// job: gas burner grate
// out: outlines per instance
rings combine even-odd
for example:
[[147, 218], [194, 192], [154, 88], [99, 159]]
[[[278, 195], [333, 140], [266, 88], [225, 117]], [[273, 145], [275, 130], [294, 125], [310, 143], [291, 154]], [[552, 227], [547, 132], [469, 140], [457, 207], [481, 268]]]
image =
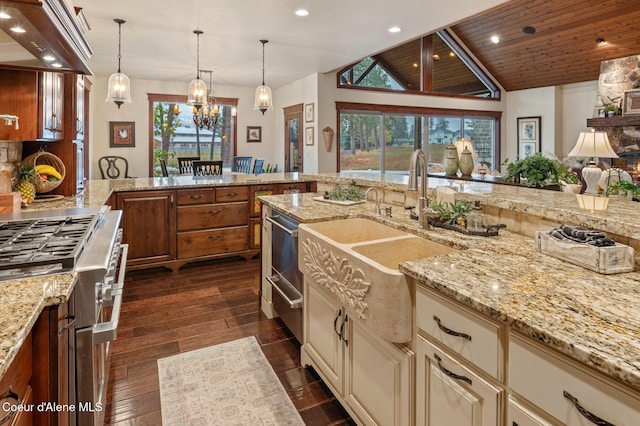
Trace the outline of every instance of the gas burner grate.
[[48, 269], [45, 265], [59, 265], [56, 267], [66, 270], [73, 268], [87, 243], [91, 237], [101, 215], [84, 215], [53, 218], [0, 222], [0, 272], [0, 279], [10, 273], [6, 271], [13, 271], [18, 275], [23, 275], [25, 272], [17, 272], [37, 267]]

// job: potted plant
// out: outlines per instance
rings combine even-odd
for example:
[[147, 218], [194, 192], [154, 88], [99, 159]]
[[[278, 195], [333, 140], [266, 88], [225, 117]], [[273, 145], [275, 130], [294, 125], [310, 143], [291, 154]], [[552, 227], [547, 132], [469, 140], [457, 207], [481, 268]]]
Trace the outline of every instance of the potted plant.
[[[507, 164], [507, 175], [503, 177], [503, 180], [510, 181], [523, 184], [530, 187], [542, 188], [551, 185], [556, 187], [556, 190], [559, 186], [560, 175], [564, 179], [569, 179], [573, 182], [577, 183], [577, 175], [573, 178], [569, 169], [557, 160], [552, 158], [545, 157], [542, 153], [535, 153], [535, 154]], [[505, 163], [509, 162], [506, 159]]]
[[608, 117], [612, 117], [620, 114], [620, 108], [615, 104], [609, 104], [604, 107], [604, 109], [605, 115]]
[[439, 214], [439, 220], [450, 225], [456, 225], [462, 228], [466, 228], [467, 224], [467, 215], [473, 211], [473, 207], [470, 202], [463, 200], [459, 200], [452, 203], [442, 203], [432, 202], [429, 206]]
[[608, 186], [606, 194], [610, 196], [617, 196], [630, 199], [631, 200], [640, 198], [640, 188], [635, 183], [622, 180], [612, 184]]

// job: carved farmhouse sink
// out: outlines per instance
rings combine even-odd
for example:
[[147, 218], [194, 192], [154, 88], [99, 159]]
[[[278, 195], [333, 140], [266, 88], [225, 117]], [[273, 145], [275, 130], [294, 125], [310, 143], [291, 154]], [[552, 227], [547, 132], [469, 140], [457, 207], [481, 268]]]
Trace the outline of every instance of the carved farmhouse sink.
[[400, 262], [455, 252], [451, 247], [421, 238], [365, 218], [354, 218], [327, 222], [304, 224], [299, 225], [299, 268], [304, 274], [306, 284], [325, 288], [336, 300], [337, 304], [347, 307], [362, 321], [385, 340], [398, 343], [410, 341], [413, 335], [412, 294], [405, 276], [397, 269]]

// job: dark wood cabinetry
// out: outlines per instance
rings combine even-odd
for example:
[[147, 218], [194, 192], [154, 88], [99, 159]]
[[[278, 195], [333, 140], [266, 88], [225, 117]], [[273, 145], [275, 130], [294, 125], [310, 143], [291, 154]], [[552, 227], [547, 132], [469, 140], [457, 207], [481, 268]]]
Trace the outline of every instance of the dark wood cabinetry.
[[[31, 385], [33, 360], [32, 337], [30, 333], [23, 343], [18, 353], [0, 381], [0, 398], [3, 403], [8, 403], [13, 405], [18, 403], [24, 405], [33, 403], [33, 393]], [[6, 423], [1, 423], [8, 425], [33, 425], [33, 412], [21, 411], [15, 411], [9, 414], [8, 410], [2, 409], [3, 416], [7, 415]]]
[[128, 262], [129, 267], [140, 265], [167, 262], [175, 259], [176, 218], [174, 204], [174, 191], [159, 190], [161, 191], [141, 191], [117, 193], [116, 198], [116, 209], [123, 211], [123, 241], [129, 245]]
[[38, 76], [36, 72], [0, 69], [0, 102], [1, 108], [0, 113], [5, 114], [19, 116], [19, 128], [15, 129], [15, 124], [10, 126], [5, 126], [4, 121], [0, 123], [0, 140], [11, 140], [15, 141], [30, 140], [35, 140], [37, 136], [38, 94]]

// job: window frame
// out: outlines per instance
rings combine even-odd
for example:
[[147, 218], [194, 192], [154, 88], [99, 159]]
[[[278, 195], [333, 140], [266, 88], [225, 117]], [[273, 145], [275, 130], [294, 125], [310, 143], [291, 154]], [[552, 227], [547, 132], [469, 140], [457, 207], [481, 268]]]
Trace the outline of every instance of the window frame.
[[[164, 94], [154, 93], [148, 93], [148, 134], [149, 156], [148, 161], [149, 177], [154, 177], [154, 105], [156, 102], [176, 104], [174, 103], [187, 104], [187, 95]], [[215, 97], [219, 104], [230, 105], [237, 109], [238, 98]], [[233, 156], [237, 155], [237, 143], [238, 139], [237, 126], [237, 115], [236, 118], [233, 122], [233, 133], [234, 137], [233, 144]]]
[[[402, 114], [411, 115], [434, 116], [459, 117], [462, 119], [467, 118], [492, 118], [494, 121], [494, 162], [497, 167], [501, 164], [501, 125], [502, 111], [472, 110], [454, 109], [431, 107], [424, 107], [397, 105], [344, 102], [336, 102], [336, 123], [341, 123], [340, 119], [342, 111], [358, 112], [357, 111], [382, 113], [382, 115], [389, 114]], [[338, 131], [336, 135], [337, 148], [336, 157], [336, 170], [340, 173], [340, 156], [341, 148], [340, 132]]]

